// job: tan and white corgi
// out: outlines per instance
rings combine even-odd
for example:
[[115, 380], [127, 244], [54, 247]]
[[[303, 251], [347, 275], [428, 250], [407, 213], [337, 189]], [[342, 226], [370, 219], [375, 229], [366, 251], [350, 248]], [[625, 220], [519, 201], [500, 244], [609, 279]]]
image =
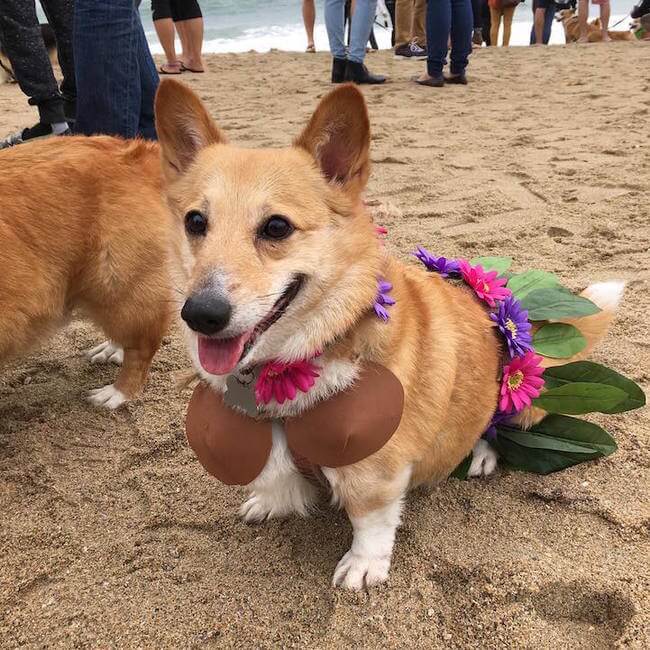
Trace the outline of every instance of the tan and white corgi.
[[75, 309], [101, 327], [110, 340], [89, 351], [90, 361], [123, 363], [115, 383], [91, 391], [90, 400], [97, 405], [113, 409], [136, 396], [144, 384], [150, 364], [171, 318], [172, 294], [168, 272], [169, 212], [161, 197], [161, 180], [158, 145], [109, 137], [65, 137], [35, 142], [0, 151], [0, 342], [0, 364], [30, 352], [63, 325]]
[[[487, 312], [468, 289], [457, 287], [412, 264], [407, 265], [389, 256], [381, 247], [361, 198], [369, 175], [370, 127], [363, 95], [353, 86], [341, 86], [325, 97], [292, 147], [272, 150], [244, 149], [229, 145], [194, 93], [176, 81], [163, 81], [156, 100], [156, 116], [169, 204], [176, 218], [177, 285], [184, 290], [186, 300], [182, 312], [190, 355], [201, 378], [217, 391], [224, 391], [229, 376], [275, 359], [285, 361], [317, 358], [320, 376], [312, 390], [280, 405], [271, 401], [263, 412], [274, 417], [293, 416], [353, 384], [363, 362], [377, 362], [392, 371], [404, 386], [404, 412], [398, 429], [385, 446], [360, 462], [337, 468], [321, 467], [335, 502], [347, 510], [353, 529], [353, 543], [336, 568], [333, 583], [357, 590], [387, 579], [404, 497], [410, 487], [446, 478], [479, 441], [472, 471], [477, 476], [493, 470], [497, 462], [493, 452], [479, 440], [497, 407], [498, 377], [502, 352]], [[275, 434], [266, 466], [249, 487], [251, 493], [240, 512], [249, 523], [292, 513], [307, 514], [314, 504], [318, 492], [296, 467], [282, 435]], [[605, 332], [622, 291], [621, 283], [597, 285], [588, 294], [605, 310], [585, 320], [583, 330], [590, 342], [585, 354]], [[392, 282], [395, 301], [388, 323], [377, 319], [372, 311], [379, 276]], [[527, 413], [530, 420], [544, 415]]]

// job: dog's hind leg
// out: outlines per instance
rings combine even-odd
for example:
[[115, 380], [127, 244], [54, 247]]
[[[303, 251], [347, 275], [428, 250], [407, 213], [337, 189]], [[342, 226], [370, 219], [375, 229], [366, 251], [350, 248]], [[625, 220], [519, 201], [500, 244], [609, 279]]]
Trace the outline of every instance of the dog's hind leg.
[[335, 499], [344, 505], [353, 527], [353, 541], [350, 549], [339, 562], [333, 575], [333, 585], [358, 590], [386, 581], [389, 574], [396, 532], [401, 520], [402, 503], [410, 482], [411, 467], [407, 466], [389, 481], [374, 472], [369, 472], [360, 466], [350, 466], [349, 468], [333, 469], [323, 468], [323, 472], [331, 485]]
[[294, 513], [306, 517], [315, 504], [318, 490], [315, 485], [303, 476], [295, 464], [288, 448], [284, 432], [279, 424], [274, 421], [273, 428], [273, 444], [267, 463], [258, 477], [248, 486], [251, 491], [250, 497], [240, 507], [240, 516], [248, 523], [258, 523], [268, 519], [285, 517]]

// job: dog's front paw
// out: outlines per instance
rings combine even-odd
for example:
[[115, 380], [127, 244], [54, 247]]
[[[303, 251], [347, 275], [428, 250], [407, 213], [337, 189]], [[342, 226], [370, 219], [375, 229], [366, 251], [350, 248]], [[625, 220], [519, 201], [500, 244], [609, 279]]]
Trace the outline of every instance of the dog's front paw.
[[342, 558], [339, 562], [335, 570], [332, 582], [334, 586], [340, 586], [352, 590], [362, 590], [364, 586], [368, 587], [385, 582], [388, 578], [390, 568], [391, 560], [390, 556], [380, 557], [372, 557], [355, 554], [351, 549]]
[[488, 476], [494, 472], [497, 466], [498, 456], [495, 450], [491, 447], [487, 441], [480, 439], [475, 445], [472, 452], [472, 461], [468, 473], [468, 477], [476, 478]]
[[95, 347], [87, 351], [86, 354], [91, 363], [103, 363], [110, 362], [119, 365], [123, 364], [124, 354], [123, 348], [112, 343], [112, 342], [108, 340]]
[[111, 410], [117, 409], [119, 407], [127, 401], [127, 397], [118, 389], [113, 384], [100, 388], [91, 390], [88, 394], [88, 400], [95, 405], [107, 408]]

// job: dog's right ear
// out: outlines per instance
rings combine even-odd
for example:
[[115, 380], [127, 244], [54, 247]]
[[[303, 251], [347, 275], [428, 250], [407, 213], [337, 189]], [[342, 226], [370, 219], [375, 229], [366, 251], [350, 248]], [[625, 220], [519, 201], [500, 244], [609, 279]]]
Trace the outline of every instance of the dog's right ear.
[[225, 138], [211, 118], [197, 95], [185, 85], [173, 80], [164, 80], [160, 83], [155, 100], [156, 128], [164, 162], [164, 173], [174, 176], [185, 172], [195, 159], [200, 150], [212, 144], [225, 143]]

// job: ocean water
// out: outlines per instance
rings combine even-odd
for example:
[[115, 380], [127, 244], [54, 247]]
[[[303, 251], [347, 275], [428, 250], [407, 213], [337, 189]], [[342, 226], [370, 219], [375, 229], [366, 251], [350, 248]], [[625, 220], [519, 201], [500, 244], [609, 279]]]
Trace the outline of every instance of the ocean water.
[[[288, 51], [304, 51], [307, 42], [302, 21], [301, 0], [199, 0], [204, 17], [205, 32], [204, 41], [204, 52], [244, 52], [252, 50], [264, 52], [273, 48]], [[511, 45], [527, 45], [532, 24], [532, 0], [528, 0], [517, 8], [512, 32]], [[152, 51], [157, 54], [163, 53], [153, 27], [149, 0], [143, 0], [141, 7], [142, 20]], [[328, 43], [323, 17], [323, 0], [316, 0], [316, 19], [315, 38], [317, 50], [328, 50]], [[611, 25], [624, 18], [634, 5], [634, 0], [611, 0], [612, 6]], [[390, 30], [376, 24], [375, 32], [380, 48], [390, 48]], [[551, 43], [564, 43], [563, 27], [557, 22], [553, 28]], [[597, 17], [600, 8], [591, 5], [591, 17]], [[618, 28], [627, 28], [628, 21], [624, 21]]]

